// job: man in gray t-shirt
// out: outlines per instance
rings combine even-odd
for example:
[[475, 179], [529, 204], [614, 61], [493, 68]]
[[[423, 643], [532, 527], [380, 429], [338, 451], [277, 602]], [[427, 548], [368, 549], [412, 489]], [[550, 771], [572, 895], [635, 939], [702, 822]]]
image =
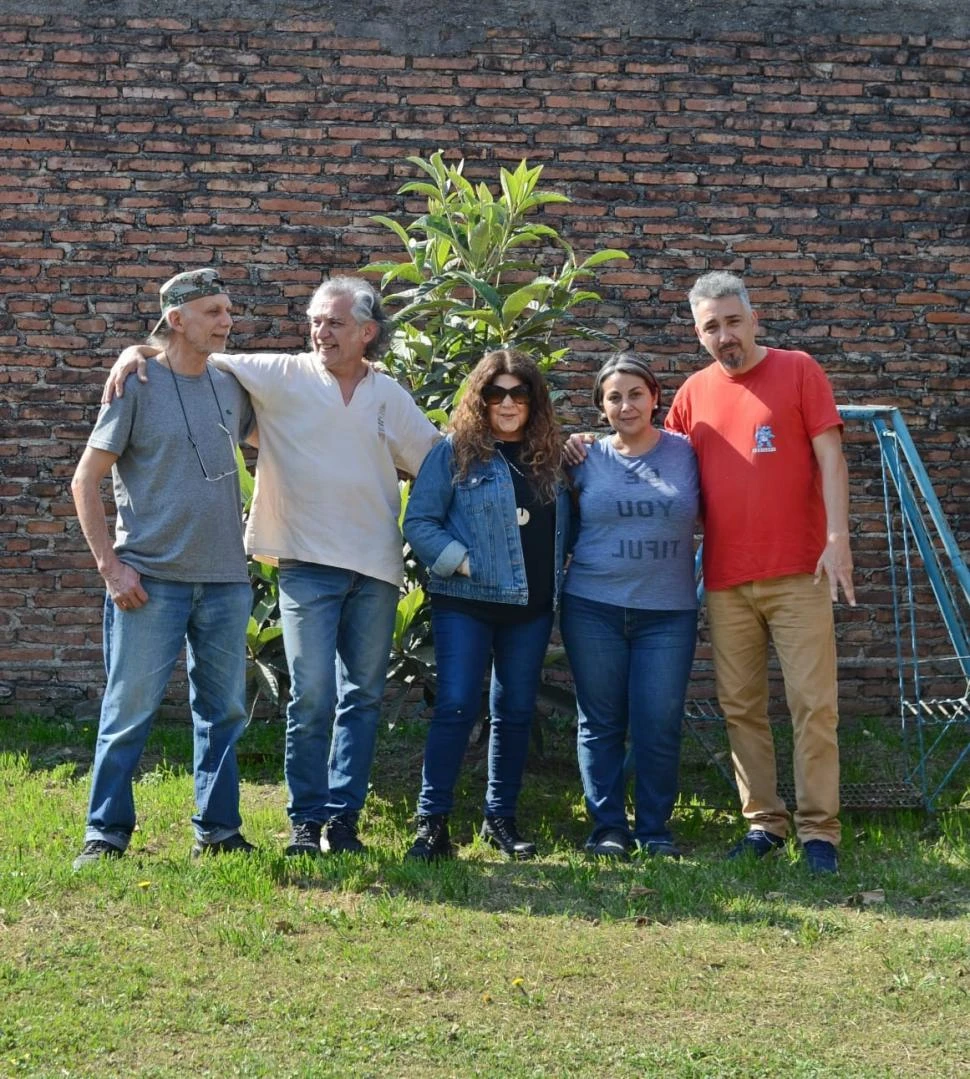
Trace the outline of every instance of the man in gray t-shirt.
[[[162, 316], [153, 334], [163, 350], [153, 361], [158, 375], [144, 385], [133, 380], [129, 394], [103, 406], [73, 478], [72, 489], [81, 527], [106, 586], [103, 646], [107, 680], [100, 717], [84, 846], [74, 868], [124, 853], [136, 823], [131, 781], [173, 668], [185, 642], [194, 733], [196, 854], [254, 850], [240, 833], [239, 782], [234, 745], [245, 727], [245, 632], [252, 602], [242, 535], [236, 447], [254, 425], [248, 396], [233, 376], [209, 366], [208, 355], [224, 348], [232, 323], [229, 300], [215, 270], [203, 269], [177, 275], [161, 287]], [[111, 473], [117, 514], [114, 541], [109, 535], [100, 486]]]

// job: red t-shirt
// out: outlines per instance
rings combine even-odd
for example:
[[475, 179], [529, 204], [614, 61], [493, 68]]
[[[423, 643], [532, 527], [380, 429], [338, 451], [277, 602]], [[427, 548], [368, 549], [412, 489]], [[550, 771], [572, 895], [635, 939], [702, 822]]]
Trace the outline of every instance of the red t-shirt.
[[703, 558], [705, 586], [710, 590], [725, 589], [746, 582], [801, 573], [813, 573], [826, 541], [826, 523], [820, 476], [810, 439], [841, 424], [830, 383], [818, 363], [808, 353], [768, 348], [764, 359], [748, 372], [731, 378], [716, 361], [688, 378], [677, 393], [665, 422], [668, 429], [688, 435], [698, 457], [705, 537]]

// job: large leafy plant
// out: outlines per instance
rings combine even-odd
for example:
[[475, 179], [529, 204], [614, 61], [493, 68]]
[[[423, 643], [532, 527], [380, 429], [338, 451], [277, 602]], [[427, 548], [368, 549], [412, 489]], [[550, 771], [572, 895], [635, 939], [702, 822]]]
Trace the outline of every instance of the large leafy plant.
[[434, 420], [445, 421], [467, 374], [487, 350], [512, 346], [535, 357], [545, 371], [567, 354], [570, 338], [606, 339], [602, 333], [580, 322], [574, 310], [601, 299], [588, 285], [595, 267], [605, 262], [629, 257], [615, 249], [599, 250], [580, 260], [571, 245], [550, 225], [529, 216], [546, 205], [570, 202], [565, 195], [537, 188], [543, 167], [531, 167], [523, 160], [515, 170], [499, 169], [499, 192], [494, 194], [485, 183], [474, 184], [464, 176], [464, 161], [448, 166], [439, 151], [428, 158], [407, 158], [425, 177], [405, 183], [397, 193], [426, 198], [427, 209], [405, 225], [383, 215], [373, 218], [393, 232], [404, 246], [404, 259], [372, 263], [363, 272], [381, 272], [381, 289], [392, 310], [396, 332], [385, 364], [392, 375], [405, 383]]

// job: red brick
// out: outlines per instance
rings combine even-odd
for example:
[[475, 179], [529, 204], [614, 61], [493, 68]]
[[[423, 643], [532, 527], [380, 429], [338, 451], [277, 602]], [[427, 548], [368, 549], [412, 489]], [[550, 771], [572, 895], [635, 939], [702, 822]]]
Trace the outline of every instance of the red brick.
[[405, 57], [388, 55], [345, 54], [340, 56], [337, 61], [340, 66], [369, 69], [392, 70], [399, 70], [405, 68]]
[[[494, 186], [495, 170], [526, 158], [545, 167], [542, 182], [575, 198], [535, 216], [558, 226], [580, 252], [607, 245], [627, 247], [631, 262], [600, 267], [594, 279], [605, 299], [587, 312], [623, 348], [652, 339], [670, 390], [699, 363], [683, 295], [695, 274], [717, 265], [744, 271], [771, 338], [806, 341], [830, 371], [841, 396], [903, 403], [948, 508], [966, 501], [967, 448], [941, 426], [970, 389], [957, 375], [951, 335], [965, 329], [969, 266], [959, 232], [969, 86], [960, 59], [966, 43], [918, 34], [765, 36], [760, 30], [655, 39], [635, 26], [606, 32], [566, 27], [547, 33], [490, 23], [480, 44], [453, 55], [404, 54], [345, 25], [313, 17], [274, 20], [88, 17], [14, 16], [0, 32], [0, 120], [6, 152], [0, 166], [1, 423], [17, 440], [2, 440], [0, 596], [5, 637], [25, 647], [54, 642], [51, 658], [15, 661], [18, 700], [40, 709], [56, 696], [87, 700], [99, 679], [97, 647], [101, 589], [65, 493], [116, 341], [140, 338], [156, 312], [155, 290], [173, 267], [219, 262], [247, 310], [235, 333], [244, 347], [305, 348], [300, 309], [325, 268], [351, 269], [397, 244], [368, 218], [422, 211], [422, 200], [398, 198], [394, 190], [416, 174], [404, 155], [443, 149], [449, 161], [466, 156], [466, 175]], [[846, 621], [855, 655], [892, 656], [885, 587], [867, 589], [867, 610]], [[579, 342], [569, 363], [579, 386], [567, 417], [577, 421], [587, 410], [588, 372], [603, 345]], [[886, 669], [875, 664], [851, 684], [871, 688]], [[857, 563], [871, 568], [876, 556], [860, 541]], [[866, 511], [881, 528], [879, 504]]]

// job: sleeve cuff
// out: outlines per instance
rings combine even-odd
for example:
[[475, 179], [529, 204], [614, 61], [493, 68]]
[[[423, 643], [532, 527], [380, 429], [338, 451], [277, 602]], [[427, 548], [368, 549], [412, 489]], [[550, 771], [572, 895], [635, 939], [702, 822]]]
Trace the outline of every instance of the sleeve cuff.
[[468, 552], [466, 547], [457, 540], [452, 540], [446, 546], [430, 568], [431, 572], [438, 576], [445, 577], [452, 576], [465, 557]]

